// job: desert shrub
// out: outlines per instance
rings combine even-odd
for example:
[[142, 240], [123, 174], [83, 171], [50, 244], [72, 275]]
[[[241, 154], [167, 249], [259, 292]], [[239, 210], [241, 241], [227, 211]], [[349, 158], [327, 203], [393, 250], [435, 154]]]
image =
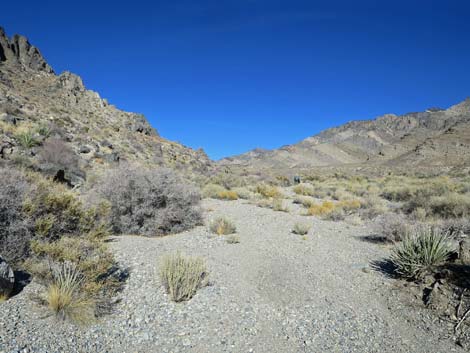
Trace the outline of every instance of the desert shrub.
[[211, 222], [210, 227], [210, 231], [216, 234], [221, 235], [225, 235], [232, 234], [236, 232], [236, 227], [233, 223], [233, 222], [228, 219], [224, 217], [218, 217]]
[[237, 193], [235, 191], [229, 190], [225, 190], [218, 193], [217, 198], [223, 200], [236, 200], [239, 198]]
[[254, 193], [247, 188], [245, 187], [237, 187], [232, 189], [238, 196], [241, 199], [249, 200], [253, 198], [254, 197]]
[[88, 323], [94, 318], [93, 301], [83, 296], [81, 292], [84, 278], [80, 271], [73, 263], [66, 262], [58, 264], [52, 264], [51, 269], [52, 280], [48, 286], [45, 295], [45, 299], [50, 309], [61, 319], [70, 319], [78, 323]]
[[275, 198], [272, 202], [272, 208], [274, 211], [285, 212], [289, 212], [289, 210], [285, 203], [283, 199]]
[[308, 208], [309, 208], [316, 204], [315, 199], [311, 198], [312, 197], [301, 196], [299, 197], [295, 197], [294, 202], [296, 204], [301, 204], [303, 207]]
[[309, 232], [311, 228], [310, 224], [302, 223], [296, 223], [291, 231], [295, 234], [301, 235], [305, 235]]
[[1, 181], [0, 186], [0, 254], [8, 263], [13, 264], [19, 261], [27, 256], [29, 249], [29, 242], [33, 235], [33, 227], [25, 218], [23, 212], [23, 203], [26, 196], [29, 192], [29, 184], [24, 174], [16, 170], [4, 168], [0, 168], [0, 177]]
[[240, 243], [240, 237], [238, 235], [230, 234], [232, 235], [228, 235], [225, 239], [228, 244], [235, 244]]
[[179, 253], [169, 254], [163, 256], [160, 263], [159, 270], [160, 278], [165, 289], [172, 299], [173, 301], [178, 302], [189, 300], [196, 294], [197, 290], [207, 285], [208, 272], [203, 258], [186, 256]]
[[335, 221], [340, 221], [345, 219], [346, 215], [346, 213], [344, 209], [340, 207], [335, 207], [330, 211], [324, 214], [322, 218], [326, 220]]
[[303, 183], [304, 184], [299, 184], [294, 187], [293, 190], [297, 195], [307, 196], [311, 196], [315, 195], [315, 191], [312, 185]]
[[312, 205], [308, 210], [307, 213], [308, 215], [317, 216], [323, 216], [333, 211], [335, 207], [334, 203], [330, 201], [325, 201], [321, 204]]
[[413, 226], [410, 222], [405, 215], [397, 213], [389, 212], [379, 216], [374, 220], [373, 227], [375, 233], [385, 241], [394, 242], [400, 241], [406, 237], [412, 230]]
[[343, 209], [346, 212], [351, 212], [360, 209], [362, 205], [361, 201], [357, 199], [351, 199], [347, 200], [344, 200], [337, 203], [336, 207], [339, 208]]
[[91, 232], [101, 231], [105, 232], [108, 227], [108, 216], [109, 208], [103, 203], [98, 203], [95, 207], [87, 208], [79, 198], [77, 193], [70, 190], [62, 184], [58, 184], [37, 175], [31, 175], [35, 180], [34, 185], [31, 181], [31, 187], [29, 195], [24, 199], [23, 206], [23, 212], [28, 221], [33, 225], [36, 235], [43, 237], [50, 241], [56, 240], [63, 236], [72, 235], [79, 235]]
[[40, 169], [44, 172], [50, 175], [55, 176], [58, 171], [62, 170], [67, 173], [75, 173], [80, 172], [79, 163], [79, 158], [68, 144], [61, 140], [56, 138], [50, 138], [45, 141], [40, 151], [38, 160], [40, 164]]
[[189, 185], [184, 184], [181, 180], [173, 171], [166, 169], [144, 169], [121, 164], [118, 168], [107, 172], [91, 191], [109, 202], [111, 206], [111, 223], [115, 232], [120, 233], [140, 234], [150, 236], [180, 232], [201, 224], [202, 217], [199, 206], [200, 196], [196, 189]]
[[431, 271], [437, 266], [445, 263], [454, 249], [451, 244], [447, 235], [437, 228], [425, 227], [419, 227], [410, 235], [405, 237], [401, 243], [398, 243], [392, 251], [391, 259], [396, 267], [396, 273], [405, 278], [416, 279], [420, 279], [422, 276]]
[[[100, 239], [91, 237], [87, 235], [82, 236], [62, 237], [55, 241], [50, 242], [40, 238], [33, 239], [31, 243], [31, 256], [25, 261], [24, 266], [37, 280], [48, 288], [56, 286], [56, 280], [54, 277], [54, 272], [50, 270], [62, 264], [67, 263], [74, 267], [80, 274], [80, 302], [86, 301], [90, 306], [96, 315], [100, 315], [106, 312], [109, 305], [110, 298], [121, 288], [123, 278], [118, 274], [122, 274], [106, 244]], [[61, 295], [60, 288], [55, 290], [57, 295]]]
[[364, 219], [373, 219], [380, 215], [385, 213], [389, 211], [389, 208], [386, 201], [378, 196], [373, 195], [362, 199], [361, 205], [362, 203], [361, 216]]
[[224, 187], [220, 185], [216, 184], [208, 184], [202, 188], [202, 196], [205, 198], [212, 198], [216, 199], [218, 198], [220, 193], [227, 191], [228, 190]]
[[429, 209], [431, 214], [439, 217], [446, 218], [459, 218], [466, 217], [470, 216], [470, 194], [464, 194], [450, 193], [443, 196], [439, 196], [431, 197], [429, 201]]
[[282, 193], [280, 191], [277, 187], [266, 184], [258, 184], [256, 188], [256, 192], [265, 198], [278, 198], [282, 197]]

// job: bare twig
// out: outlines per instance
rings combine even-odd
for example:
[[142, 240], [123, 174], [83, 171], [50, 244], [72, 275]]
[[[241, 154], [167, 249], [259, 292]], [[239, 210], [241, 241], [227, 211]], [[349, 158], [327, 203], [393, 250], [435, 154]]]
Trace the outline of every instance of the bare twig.
[[458, 330], [461, 325], [466, 319], [467, 317], [470, 313], [470, 308], [468, 308], [464, 314], [455, 327], [455, 333]]

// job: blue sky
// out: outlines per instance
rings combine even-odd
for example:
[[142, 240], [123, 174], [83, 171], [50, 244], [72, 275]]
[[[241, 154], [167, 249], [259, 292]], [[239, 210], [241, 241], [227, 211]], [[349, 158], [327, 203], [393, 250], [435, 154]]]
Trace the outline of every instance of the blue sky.
[[25, 34], [41, 51], [56, 71], [69, 70], [82, 76], [85, 84], [121, 109], [143, 113], [163, 136], [195, 148], [202, 147], [214, 159], [243, 152], [256, 147], [273, 148], [299, 141], [324, 129], [357, 119], [370, 119], [385, 113], [401, 114], [433, 107], [447, 107], [470, 96], [470, 3], [466, 1], [400, 1], [299, 1], [295, 0], [163, 1], [19, 1], [2, 4], [0, 23], [10, 35], [17, 33]]

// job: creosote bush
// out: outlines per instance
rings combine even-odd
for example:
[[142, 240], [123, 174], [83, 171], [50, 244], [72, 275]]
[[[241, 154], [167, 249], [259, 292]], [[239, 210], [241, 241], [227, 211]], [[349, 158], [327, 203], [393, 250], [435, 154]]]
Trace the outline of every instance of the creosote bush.
[[212, 232], [219, 235], [225, 235], [232, 234], [236, 232], [236, 227], [233, 223], [233, 222], [224, 217], [220, 217], [215, 219], [211, 222], [210, 227], [211, 232]]
[[184, 183], [173, 171], [166, 169], [143, 169], [124, 164], [113, 170], [108, 171], [90, 192], [95, 193], [101, 198], [110, 203], [112, 229], [117, 233], [137, 234], [151, 236], [157, 236], [180, 232], [201, 224], [202, 220], [201, 211], [199, 205], [200, 195], [195, 188]]
[[447, 235], [437, 228], [427, 227], [417, 227], [413, 233], [405, 237], [401, 243], [398, 243], [392, 251], [391, 259], [396, 267], [396, 271], [401, 277], [412, 279], [420, 279], [422, 276], [431, 271], [437, 266], [445, 263], [454, 249], [451, 244]]
[[197, 257], [186, 256], [178, 252], [178, 253], [164, 255], [160, 261], [159, 270], [160, 278], [165, 289], [173, 301], [177, 302], [186, 301], [190, 299], [196, 294], [197, 290], [207, 285], [208, 281], [208, 272], [203, 258]]

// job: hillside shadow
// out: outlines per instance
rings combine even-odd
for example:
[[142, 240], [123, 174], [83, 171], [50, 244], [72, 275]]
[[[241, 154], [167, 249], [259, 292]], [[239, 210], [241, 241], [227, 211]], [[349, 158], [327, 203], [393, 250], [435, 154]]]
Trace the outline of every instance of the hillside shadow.
[[11, 296], [15, 296], [22, 292], [25, 287], [31, 282], [31, 276], [29, 273], [22, 271], [14, 271], [15, 281], [15, 283]]

